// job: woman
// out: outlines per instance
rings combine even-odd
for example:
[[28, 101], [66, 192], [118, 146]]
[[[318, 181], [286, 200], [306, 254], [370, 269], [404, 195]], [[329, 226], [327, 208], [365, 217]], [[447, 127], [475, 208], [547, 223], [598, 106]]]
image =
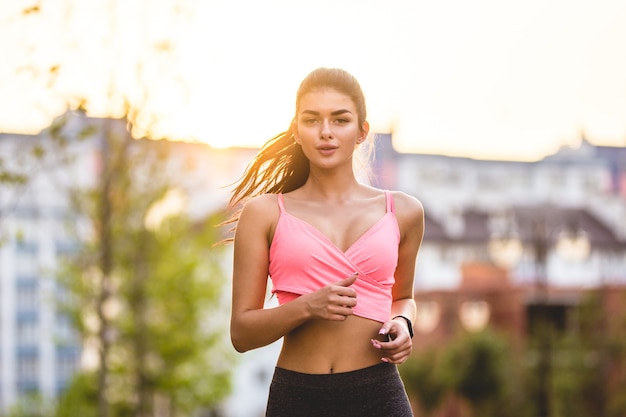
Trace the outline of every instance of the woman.
[[[416, 256], [423, 236], [423, 209], [419, 201], [403, 193], [379, 190], [359, 182], [353, 168], [355, 153], [368, 139], [369, 130], [363, 93], [356, 79], [344, 70], [321, 68], [312, 72], [302, 82], [296, 96], [296, 114], [288, 130], [276, 136], [264, 145], [233, 192], [231, 207], [244, 203], [243, 208], [235, 217], [234, 257], [231, 338], [236, 351], [242, 352], [264, 346], [284, 337], [270, 389], [266, 416], [285, 416], [366, 416], [402, 417], [413, 415], [396, 365], [405, 361], [411, 353], [415, 305], [413, 297], [413, 280]], [[279, 303], [278, 307], [264, 308], [268, 274]]]

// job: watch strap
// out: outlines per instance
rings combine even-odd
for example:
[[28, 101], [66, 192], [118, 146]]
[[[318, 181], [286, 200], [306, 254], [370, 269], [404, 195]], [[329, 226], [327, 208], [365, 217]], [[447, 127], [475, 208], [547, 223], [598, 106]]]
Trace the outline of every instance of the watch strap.
[[401, 318], [405, 320], [408, 327], [408, 330], [411, 338], [413, 338], [414, 334], [413, 327], [411, 320], [405, 316], [401, 315], [398, 315], [392, 318], [392, 320], [393, 320], [397, 318]]

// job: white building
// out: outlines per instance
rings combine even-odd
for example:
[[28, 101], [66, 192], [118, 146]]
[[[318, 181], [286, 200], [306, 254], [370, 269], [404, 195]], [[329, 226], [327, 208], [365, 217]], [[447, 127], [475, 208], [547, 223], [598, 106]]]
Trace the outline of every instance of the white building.
[[88, 180], [92, 165], [88, 153], [77, 152], [85, 157], [71, 162], [53, 159], [47, 156], [34, 160], [30, 154], [34, 145], [43, 144], [43, 137], [1, 134], [0, 139], [0, 156], [5, 170], [27, 174], [31, 179], [27, 185], [10, 185], [4, 182], [0, 188], [0, 235], [2, 239], [0, 246], [0, 410], [5, 410], [16, 402], [18, 397], [28, 394], [36, 394], [48, 399], [56, 397], [66, 386], [79, 364], [81, 352], [80, 341], [68, 317], [58, 309], [56, 301], [62, 299], [64, 295], [56, 280], [60, 257], [75, 247], [65, 227], [69, 219], [68, 203], [58, 191], [69, 181], [76, 183]]
[[[535, 162], [490, 161], [435, 155], [399, 154], [392, 149], [390, 136], [380, 134], [375, 165], [379, 176], [377, 180], [380, 187], [402, 190], [419, 198], [424, 205], [427, 219], [425, 239], [417, 261], [416, 289], [456, 288], [461, 281], [461, 265], [465, 262], [489, 260], [488, 245], [501, 227], [521, 226], [517, 233], [523, 235], [525, 250], [521, 259], [512, 268], [513, 278], [523, 282], [532, 279], [534, 264], [531, 243], [533, 222], [541, 220], [548, 223], [548, 239], [554, 244], [558, 234], [568, 227], [575, 227], [586, 234], [591, 244], [591, 251], [586, 258], [575, 263], [550, 253], [547, 272], [555, 285], [591, 286], [609, 282], [626, 282], [626, 148], [595, 147], [584, 139], [578, 148], [563, 148], [557, 153]], [[512, 224], [501, 225], [504, 220]]]

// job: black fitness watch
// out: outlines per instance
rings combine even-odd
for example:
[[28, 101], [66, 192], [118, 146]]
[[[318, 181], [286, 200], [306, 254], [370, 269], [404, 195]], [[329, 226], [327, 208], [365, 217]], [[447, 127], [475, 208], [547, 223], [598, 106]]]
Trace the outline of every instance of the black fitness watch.
[[399, 315], [392, 318], [393, 321], [396, 318], [401, 318], [405, 320], [407, 324], [411, 340], [412, 339], [414, 335], [413, 327], [412, 323], [410, 319], [402, 315]]

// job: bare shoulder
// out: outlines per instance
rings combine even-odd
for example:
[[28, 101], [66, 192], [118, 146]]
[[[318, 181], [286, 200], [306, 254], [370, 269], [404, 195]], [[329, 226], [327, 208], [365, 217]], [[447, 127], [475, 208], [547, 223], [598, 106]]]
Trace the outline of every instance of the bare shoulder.
[[424, 211], [423, 207], [420, 201], [415, 197], [400, 191], [393, 191], [392, 194], [396, 211], [396, 215], [398, 216], [410, 218], [416, 220], [423, 217]]
[[278, 207], [277, 196], [276, 194], [263, 194], [252, 198], [246, 202], [243, 208], [243, 212], [251, 213], [249, 215], [257, 215], [269, 212], [273, 212], [278, 213], [279, 209]]
[[238, 227], [244, 226], [246, 229], [250, 227], [256, 228], [259, 227], [266, 230], [271, 230], [277, 221], [279, 214], [279, 209], [276, 194], [264, 194], [250, 199], [245, 204], [240, 215]]
[[396, 215], [401, 230], [405, 231], [418, 229], [423, 229], [424, 221], [424, 210], [421, 202], [415, 197], [400, 191], [393, 191], [392, 194], [394, 202]]

